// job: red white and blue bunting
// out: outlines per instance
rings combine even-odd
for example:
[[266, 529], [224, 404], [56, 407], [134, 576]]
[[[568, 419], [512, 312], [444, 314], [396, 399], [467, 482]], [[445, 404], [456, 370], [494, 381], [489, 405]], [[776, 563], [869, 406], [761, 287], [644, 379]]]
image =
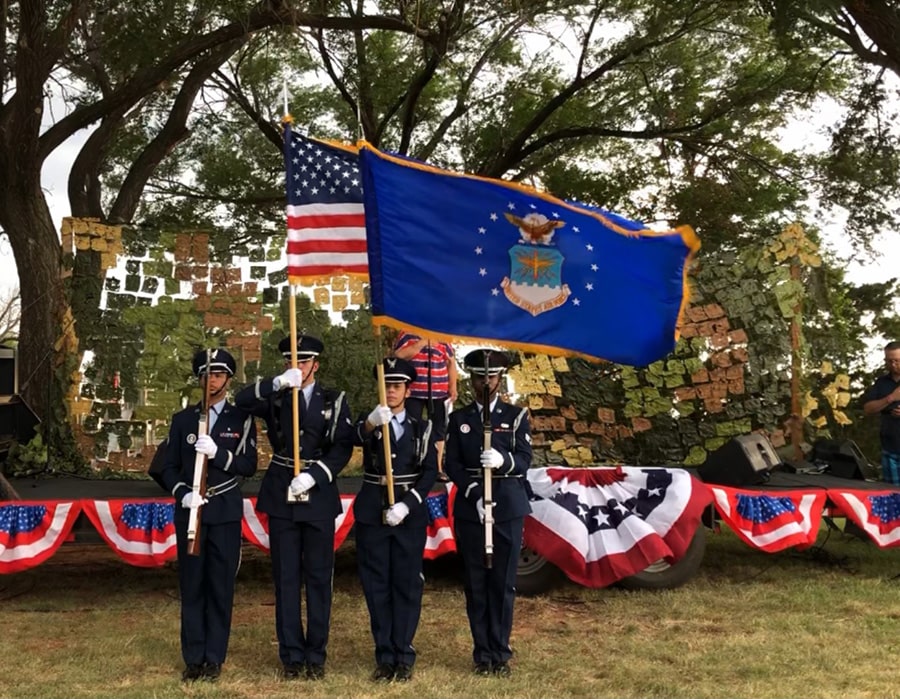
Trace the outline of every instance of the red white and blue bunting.
[[[684, 469], [621, 467], [606, 468], [541, 468], [528, 471], [533, 513], [525, 521], [524, 544], [560, 567], [573, 581], [592, 587], [603, 587], [640, 571], [658, 560], [676, 561], [685, 553], [699, 524], [703, 509], [713, 502], [723, 522], [750, 546], [769, 552], [814, 544], [826, 503], [834, 503], [834, 514], [847, 516], [881, 548], [900, 546], [900, 493], [895, 489], [878, 490], [813, 488], [770, 491], [751, 490], [704, 484]], [[175, 559], [174, 503], [169, 499], [0, 502], [0, 574], [16, 573], [36, 566], [49, 559], [70, 536], [77, 517], [82, 510], [109, 546], [128, 564], [157, 567]], [[450, 485], [445, 492], [433, 493], [427, 500], [429, 520], [424, 558], [433, 559], [456, 550], [451, 516], [456, 489]], [[250, 543], [268, 552], [268, 525], [265, 515], [255, 512], [255, 498], [244, 499], [243, 536]], [[335, 549], [343, 543], [353, 525], [352, 494], [341, 497], [342, 511], [336, 521]]]
[[[266, 514], [255, 510], [256, 498], [245, 498], [243, 504], [243, 510], [242, 533], [245, 539], [260, 549], [267, 552], [270, 550], [268, 531], [268, 518]], [[334, 549], [337, 550], [346, 538], [354, 522], [352, 507], [354, 496], [350, 495], [340, 495], [342, 511], [335, 519], [335, 534]]]
[[529, 470], [528, 477], [533, 492], [532, 513], [525, 521], [524, 543], [562, 569], [572, 581], [591, 587], [604, 587], [641, 571], [660, 559], [672, 563], [684, 555], [700, 523], [702, 512], [712, 499], [702, 483], [682, 469], [614, 467], [581, 469], [555, 468]]
[[177, 554], [174, 518], [174, 505], [171, 499], [143, 501], [107, 500], [87, 500], [83, 502], [84, 513], [107, 543], [120, 557], [131, 565], [147, 567], [159, 566], [175, 558]]
[[59, 547], [68, 537], [81, 509], [80, 503], [76, 501], [43, 502], [39, 503], [23, 501], [0, 505], [0, 573], [14, 573], [39, 565], [53, 555]]
[[871, 491], [831, 490], [829, 496], [846, 516], [869, 535], [872, 540], [881, 548], [890, 548], [900, 545], [900, 494], [896, 490], [888, 491]]

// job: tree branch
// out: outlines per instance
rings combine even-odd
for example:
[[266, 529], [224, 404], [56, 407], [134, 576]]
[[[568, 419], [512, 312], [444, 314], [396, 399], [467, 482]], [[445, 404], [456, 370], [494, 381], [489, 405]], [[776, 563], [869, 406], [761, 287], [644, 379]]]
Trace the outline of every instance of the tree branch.
[[251, 120], [268, 140], [280, 150], [284, 148], [284, 140], [282, 130], [273, 126], [272, 122], [261, 113], [251, 102], [238, 84], [220, 71], [215, 72], [215, 85], [230, 97]]
[[[416, 109], [418, 101], [424, 90], [432, 79], [445, 56], [452, 32], [458, 27], [464, 10], [465, 4], [464, 0], [458, 0], [454, 5], [453, 10], [455, 14], [445, 11], [441, 12], [438, 22], [437, 38], [433, 45], [425, 44], [424, 48], [425, 60], [425, 65], [411, 81], [402, 100], [401, 135], [399, 146], [399, 152], [403, 154], [408, 153], [413, 131], [416, 125]], [[383, 129], [390, 117], [386, 114], [383, 119]]]
[[[105, 115], [122, 107], [129, 107], [154, 90], [175, 71], [184, 65], [216, 47], [271, 26], [284, 25], [343, 30], [380, 29], [412, 34], [430, 41], [431, 33], [427, 30], [417, 28], [395, 18], [385, 16], [335, 17], [297, 12], [281, 3], [259, 2], [243, 22], [230, 24], [205, 34], [185, 40], [156, 64], [138, 72], [109, 96], [76, 109], [45, 132], [40, 138], [39, 157], [41, 162], [57, 147], [77, 131], [99, 120]], [[34, 85], [33, 79], [21, 84], [31, 86], [31, 90], [40, 90], [43, 80]], [[29, 7], [33, 3], [25, 2], [22, 7]], [[17, 61], [18, 66], [28, 61]]]
[[630, 46], [626, 44], [624, 48], [610, 57], [596, 68], [584, 76], [576, 75], [567, 86], [562, 89], [541, 108], [537, 110], [527, 124], [520, 129], [504, 152], [498, 154], [492, 163], [484, 163], [478, 171], [487, 176], [500, 177], [514, 164], [523, 160], [527, 152], [534, 152], [534, 147], [525, 148], [525, 144], [549, 119], [553, 114], [583, 89], [595, 83], [608, 73], [628, 60], [659, 46], [672, 42], [706, 22], [706, 17], [697, 12], [690, 16], [686, 17], [675, 30], [658, 38], [638, 41]]
[[[881, 52], [866, 47], [855, 28], [862, 28], [871, 38], [875, 39], [870, 30], [877, 36], [883, 35], [883, 31], [876, 27], [865, 27], [848, 9], [833, 15], [833, 23], [821, 19], [810, 13], [801, 13], [800, 17], [806, 22], [847, 45], [863, 61], [886, 68], [900, 75], [900, 56], [890, 56], [888, 51], [897, 51], [896, 42], [889, 44], [890, 49], [875, 41]], [[855, 3], [847, 3], [848, 7]]]
[[[900, 46], [898, 46], [898, 37], [900, 37], [900, 12], [894, 2], [892, 6], [885, 2], [876, 3], [871, 0], [849, 0], [845, 3], [846, 11], [860, 28], [874, 43], [882, 53], [876, 55], [882, 58], [882, 62], [876, 63], [891, 70], [900, 77]], [[871, 54], [871, 50], [866, 53]]]
[[508, 41], [528, 20], [525, 16], [520, 16], [496, 34], [492, 40], [474, 63], [460, 84], [456, 97], [456, 102], [453, 108], [440, 122], [425, 145], [417, 151], [417, 158], [428, 161], [453, 124], [469, 110], [466, 100], [473, 85], [490, 58], [498, 48]]
[[249, 40], [250, 35], [246, 34], [231, 41], [220, 45], [213, 50], [203, 59], [196, 63], [184, 80], [163, 127], [144, 149], [132, 165], [121, 187], [110, 212], [109, 220], [114, 223], [130, 222], [140, 202], [140, 197], [147, 182], [159, 164], [189, 133], [186, 124], [197, 94], [211, 74], [216, 70], [239, 48]]
[[5, 44], [5, 39], [8, 29], [8, 18], [9, 4], [8, 0], [0, 0], [0, 37], [4, 38], [2, 53], [0, 53], [0, 114], [2, 114], [3, 106], [3, 97], [6, 93], [7, 75], [7, 62]]
[[86, 140], [72, 164], [67, 182], [68, 196], [72, 215], [78, 217], [94, 217], [103, 218], [101, 190], [99, 174], [109, 140], [122, 123], [126, 110], [123, 108], [106, 116]]

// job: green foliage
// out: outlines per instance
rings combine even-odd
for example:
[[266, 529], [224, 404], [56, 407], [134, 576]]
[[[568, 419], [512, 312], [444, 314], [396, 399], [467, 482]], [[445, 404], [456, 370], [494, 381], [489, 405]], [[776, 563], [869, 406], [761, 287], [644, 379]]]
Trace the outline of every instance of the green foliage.
[[619, 424], [629, 425], [634, 418], [650, 420], [651, 428], [595, 446], [596, 457], [641, 464], [702, 463], [708, 453], [735, 436], [757, 430], [781, 432], [791, 411], [789, 369], [791, 362], [790, 325], [799, 305], [803, 331], [801, 391], [808, 392], [820, 407], [815, 415], [826, 419], [821, 428], [805, 422], [805, 438], [810, 442], [819, 437], [859, 438], [871, 450], [871, 427], [859, 422], [862, 412], [853, 405], [841, 411], [855, 423], [842, 425], [826, 394], [835, 376], [819, 376], [815, 369], [827, 361], [851, 375], [851, 382], [858, 392], [873, 379], [860, 374], [868, 320], [879, 305], [885, 318], [895, 318], [884, 311], [886, 296], [894, 285], [855, 287], [846, 283], [843, 269], [825, 260], [820, 267], [806, 267], [800, 282], [789, 279], [788, 260], [777, 262], [767, 252], [774, 237], [760, 246], [745, 245], [738, 253], [727, 247], [711, 250], [704, 247], [703, 263], [692, 279], [694, 309], [720, 306], [724, 314], [717, 322], [730, 331], [746, 332], [747, 342], [730, 345], [746, 351], [746, 361], [737, 361], [731, 349], [731, 368], [737, 368], [743, 383], [711, 402], [722, 406], [716, 411], [700, 398], [674, 399], [675, 391], [712, 385], [702, 377], [715, 369], [710, 337], [682, 338], [671, 356], [646, 367], [606, 367], [601, 371], [597, 366], [571, 361], [568, 372], [555, 374], [566, 398], [577, 402], [580, 414], [591, 420], [597, 409], [614, 407]]
[[900, 175], [900, 135], [894, 127], [900, 117], [896, 105], [896, 91], [887, 89], [883, 75], [860, 85], [858, 97], [853, 101], [843, 122], [832, 131], [830, 148], [820, 161], [824, 185], [823, 198], [846, 209], [848, 216], [847, 231], [858, 244], [871, 250], [874, 233], [894, 225], [897, 207], [884, 207], [885, 200], [895, 198]]
[[37, 433], [28, 444], [14, 444], [10, 449], [4, 469], [7, 474], [15, 476], [36, 474], [46, 469], [48, 462], [48, 449], [40, 433]]
[[[893, 336], [900, 323], [885, 307], [894, 288], [852, 287], [835, 259], [793, 281], [783, 266], [763, 255], [768, 240], [788, 219], [812, 223], [842, 207], [850, 212], [847, 238], [865, 248], [875, 231], [896, 223], [897, 149], [886, 85], [856, 62], [834, 59], [841, 40], [810, 18], [833, 20], [833, 3], [817, 0], [741, 4], [718, 0], [468, 3], [368, 3], [364, 10], [388, 15], [376, 23], [358, 15], [362, 7], [326, 0], [309, 11], [331, 15], [322, 27], [349, 19], [342, 30], [284, 26], [274, 16], [251, 27], [247, 18], [259, 16], [246, 1], [204, 2], [94, 3], [72, 17], [72, 34], [44, 32], [49, 53], [29, 57], [34, 65], [58, 66], [60, 73], [40, 79], [75, 78], [62, 96], [68, 114], [90, 112], [90, 118], [65, 120], [61, 137], [98, 124], [69, 185], [75, 214], [139, 222], [124, 235], [129, 262], [123, 281], [103, 284], [99, 253], [83, 251], [63, 263], [73, 271], [68, 292], [81, 350], [92, 350], [90, 396], [109, 407], [154, 393], [153, 406], [139, 406], [140, 419], [160, 419], [192, 394], [188, 358], [197, 347], [224, 343], [226, 333], [202, 327], [202, 315], [182, 299], [171, 256], [175, 232], [192, 228], [211, 230], [210, 259], [223, 265], [250, 259], [259, 299], [276, 319], [253, 373], [272, 375], [282, 366], [274, 346], [286, 330], [285, 269], [271, 268], [283, 256], [283, 157], [279, 133], [285, 80], [295, 125], [315, 135], [369, 143], [450, 168], [530, 183], [638, 218], [690, 223], [704, 241], [693, 301], [721, 305], [735, 328], [748, 332], [745, 393], [729, 395], [725, 410], [712, 414], [702, 400], [672, 398], [709, 361], [713, 350], [707, 337], [685, 338], [664, 365], [596, 371], [582, 366], [559, 380], [584, 420], [596, 404], [620, 406], [623, 417], [651, 417], [655, 426], [621, 447], [650, 462], [683, 456], [722, 438], [716, 428], [750, 418], [753, 428], [775, 429], [783, 419], [791, 353], [786, 324], [802, 303], [806, 363], [826, 357], [849, 367], [858, 357], [866, 324]], [[301, 326], [325, 338], [321, 381], [350, 390], [353, 409], [361, 410], [374, 399], [367, 369], [376, 357], [363, 312], [347, 314], [339, 326], [309, 303], [299, 310]], [[806, 117], [823, 99], [846, 106], [846, 120], [834, 124], [828, 153], [809, 152], [784, 141], [781, 130], [793, 119]], [[22, 81], [33, 74], [13, 64], [31, 36], [16, 36], [22, 4], [13, 3], [5, 63]], [[48, 147], [33, 142], [0, 146], [2, 161], [39, 172], [40, 162], [21, 160]], [[37, 222], [17, 221], [16, 258], [27, 269]], [[58, 404], [75, 367], [64, 368], [52, 393]], [[15, 85], [23, 94], [42, 95], [45, 85]], [[186, 117], [178, 109], [185, 96], [193, 106]], [[110, 416], [105, 408], [92, 417], [91, 426]], [[57, 20], [61, 5], [51, 3], [48, 19]], [[49, 425], [66, 424], [54, 414]]]

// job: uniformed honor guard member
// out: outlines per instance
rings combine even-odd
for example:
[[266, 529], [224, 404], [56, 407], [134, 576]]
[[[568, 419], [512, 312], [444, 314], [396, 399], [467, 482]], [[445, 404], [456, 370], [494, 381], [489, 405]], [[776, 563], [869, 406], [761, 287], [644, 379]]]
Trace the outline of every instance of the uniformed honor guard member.
[[[159, 481], [175, 498], [175, 517], [178, 569], [181, 604], [181, 649], [186, 667], [182, 676], [183, 681], [216, 680], [225, 661], [231, 625], [235, 580], [240, 561], [243, 502], [240, 486], [242, 479], [253, 475], [257, 467], [256, 429], [252, 415], [226, 402], [226, 391], [236, 367], [234, 358], [224, 349], [209, 350], [209, 366], [207, 372], [207, 350], [194, 355], [192, 368], [204, 390], [209, 381], [209, 406], [193, 405], [173, 415]], [[199, 555], [188, 555], [187, 531], [190, 507], [202, 504], [199, 534]], [[207, 474], [205, 499], [192, 490], [197, 453], [207, 456]], [[210, 412], [207, 433], [198, 437], [198, 428], [201, 412], [206, 409]]]
[[[322, 679], [325, 674], [326, 649], [330, 628], [334, 555], [335, 519], [342, 511], [336, 478], [349, 461], [353, 447], [353, 426], [344, 393], [324, 388], [316, 381], [320, 354], [324, 348], [322, 341], [312, 336], [300, 335], [296, 347], [298, 368], [288, 368], [279, 376], [257, 380], [236, 395], [236, 405], [264, 419], [274, 455], [261, 484], [256, 509], [268, 516], [271, 561], [276, 601], [276, 629], [285, 679]], [[299, 411], [301, 471], [294, 477], [292, 400], [290, 389], [300, 388]], [[285, 337], [278, 345], [288, 367], [291, 359], [291, 339]], [[301, 617], [301, 585], [305, 587], [307, 622], [305, 632]], [[288, 489], [295, 500], [288, 502]]]
[[[431, 421], [423, 419], [417, 420], [406, 411], [405, 403], [417, 373], [411, 362], [397, 358], [387, 358], [383, 362], [387, 404], [377, 405], [368, 416], [359, 418], [355, 432], [355, 444], [363, 447], [364, 469], [363, 485], [354, 502], [358, 570], [368, 608], [375, 647], [374, 681], [407, 681], [411, 679], [417, 653], [412, 644], [420, 617], [424, 582], [422, 572], [428, 520], [426, 498], [437, 477], [437, 455]], [[387, 495], [387, 474], [383, 441], [390, 439], [391, 465], [395, 503], [390, 507]]]
[[[474, 672], [480, 675], [509, 676], [512, 653], [509, 642], [513, 620], [516, 575], [525, 516], [531, 511], [526, 483], [526, 473], [531, 464], [532, 452], [529, 422], [526, 409], [510, 405], [499, 399], [498, 392], [502, 375], [508, 366], [508, 359], [504, 352], [479, 349], [466, 354], [464, 364], [470, 375], [476, 401], [451, 414], [447, 437], [447, 473], [458, 489], [454, 505], [454, 523], [457, 548], [463, 562], [466, 606], [473, 642]], [[490, 469], [493, 495], [493, 553], [490, 567], [485, 559], [485, 538], [483, 486], [485, 469]], [[485, 386], [489, 389], [490, 431], [490, 449], [483, 450], [485, 430], [483, 405]]]

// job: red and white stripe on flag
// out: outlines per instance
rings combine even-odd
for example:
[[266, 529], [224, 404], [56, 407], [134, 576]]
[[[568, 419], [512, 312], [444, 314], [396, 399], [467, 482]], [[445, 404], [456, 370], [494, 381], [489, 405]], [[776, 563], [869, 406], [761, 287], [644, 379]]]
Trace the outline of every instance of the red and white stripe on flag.
[[313, 203], [287, 207], [287, 272], [290, 284], [299, 284], [306, 278], [326, 275], [343, 274], [368, 275], [364, 208], [362, 203]]
[[52, 556], [68, 537], [81, 508], [78, 502], [62, 501], [58, 502], [15, 502], [0, 506], [0, 574], [16, 573], [37, 566]]
[[[457, 489], [451, 485], [447, 485], [447, 495], [430, 495], [427, 499], [426, 504], [432, 516], [427, 527], [426, 542], [423, 558], [431, 560], [445, 554], [455, 552], [456, 548], [451, 516], [453, 498]], [[267, 514], [255, 511], [256, 498], [244, 498], [243, 505], [242, 532], [245, 539], [262, 550], [270, 551]], [[345, 541], [355, 520], [352, 509], [354, 495], [341, 495], [342, 513], [336, 518], [335, 551]]]

